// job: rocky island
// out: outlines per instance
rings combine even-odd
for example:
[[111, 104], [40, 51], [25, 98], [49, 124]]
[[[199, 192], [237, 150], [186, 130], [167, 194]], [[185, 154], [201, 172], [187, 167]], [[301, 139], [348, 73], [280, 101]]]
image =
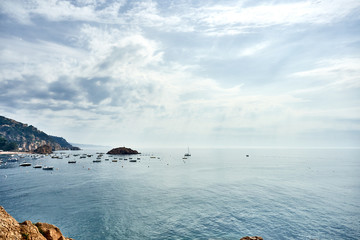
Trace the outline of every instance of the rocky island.
[[141, 154], [138, 151], [134, 150], [133, 150], [130, 148], [122, 147], [118, 147], [120, 148], [114, 148], [111, 150], [107, 152], [107, 154], [118, 155], [126, 155], [137, 154]]
[[30, 221], [25, 221], [22, 223], [17, 222], [10, 214], [9, 215], [1, 205], [0, 207], [0, 239], [13, 239], [20, 240], [24, 239], [25, 240], [29, 239], [36, 240], [72, 240], [74, 239], [64, 237], [61, 232], [60, 229], [53, 225], [47, 223], [43, 223], [37, 222], [39, 223], [34, 224]]

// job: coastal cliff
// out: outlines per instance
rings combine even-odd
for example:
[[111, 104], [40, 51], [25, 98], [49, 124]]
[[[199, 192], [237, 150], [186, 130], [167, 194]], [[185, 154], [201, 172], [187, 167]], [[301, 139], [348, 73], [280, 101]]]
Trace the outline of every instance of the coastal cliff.
[[1, 205], [0, 208], [0, 238], [5, 240], [9, 239], [14, 240], [74, 240], [73, 239], [64, 237], [61, 232], [60, 229], [53, 225], [45, 223], [38, 223], [34, 224], [30, 221], [26, 221], [22, 223], [17, 222], [10, 214], [9, 215]]
[[[26, 124], [1, 116], [0, 117], [0, 137], [6, 140], [8, 144], [15, 144], [20, 151], [32, 151], [36, 149], [41, 146], [46, 145], [50, 146], [54, 150], [59, 150], [70, 149], [74, 147], [61, 137], [51, 136], [31, 125]], [[16, 148], [11, 150], [17, 150]]]

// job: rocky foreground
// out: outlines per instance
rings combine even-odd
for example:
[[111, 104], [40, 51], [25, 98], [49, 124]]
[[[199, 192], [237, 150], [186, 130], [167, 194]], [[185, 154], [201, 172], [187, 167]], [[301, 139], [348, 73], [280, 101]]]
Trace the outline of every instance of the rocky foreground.
[[241, 240], [263, 240], [263, 238], [258, 236], [247, 236], [240, 239]]
[[64, 237], [61, 232], [60, 229], [53, 225], [47, 223], [43, 223], [37, 222], [39, 223], [34, 224], [30, 221], [26, 221], [22, 223], [17, 222], [10, 214], [9, 215], [1, 205], [0, 207], [0, 240], [72, 240], [74, 239]]

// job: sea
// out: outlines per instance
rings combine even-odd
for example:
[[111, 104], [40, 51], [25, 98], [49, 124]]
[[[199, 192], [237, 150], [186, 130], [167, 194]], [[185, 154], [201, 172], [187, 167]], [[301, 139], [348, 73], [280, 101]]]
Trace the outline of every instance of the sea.
[[[323, 240], [340, 239], [360, 239], [360, 149], [344, 149], [324, 148], [320, 149], [286, 148], [190, 149], [191, 156], [183, 159], [187, 149], [136, 149], [142, 153], [137, 156], [110, 156], [105, 154], [101, 157], [101, 162], [93, 162], [99, 154], [111, 149], [87, 149], [79, 151], [64, 151], [56, 152], [62, 159], [48, 157], [34, 158], [29, 155], [14, 162], [10, 161], [11, 156], [0, 155], [0, 204], [18, 221], [46, 222], [58, 226], [64, 235], [78, 240], [85, 239], [216, 239], [239, 239], [245, 236], [260, 236], [267, 240], [278, 239]], [[53, 171], [32, 168], [36, 164], [55, 167]], [[29, 167], [20, 167], [19, 164], [25, 161], [33, 164]], [[85, 154], [93, 155], [84, 159], [73, 154]], [[141, 158], [136, 162], [129, 162], [130, 157], [134, 159]], [[76, 164], [69, 164], [68, 160], [76, 160]], [[120, 160], [121, 157], [129, 160]], [[112, 162], [115, 157], [118, 161]]]

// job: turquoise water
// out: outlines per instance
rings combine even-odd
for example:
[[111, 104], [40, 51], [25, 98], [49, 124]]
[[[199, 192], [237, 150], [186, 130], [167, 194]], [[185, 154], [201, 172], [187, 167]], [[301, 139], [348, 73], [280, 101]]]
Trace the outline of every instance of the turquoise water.
[[[59, 159], [44, 158], [35, 160], [29, 159], [32, 164], [54, 165], [54, 171], [45, 171], [28, 167], [19, 167], [19, 162], [2, 164], [0, 168], [0, 204], [19, 221], [30, 220], [34, 222], [40, 221], [51, 223], [59, 227], [65, 236], [81, 239], [236, 239], [248, 235], [258, 235], [268, 239], [360, 239], [360, 149], [264, 149], [254, 148], [252, 149], [191, 149], [192, 156], [185, 160], [181, 159], [187, 149], [138, 149], [147, 156], [141, 156], [141, 162], [131, 163], [127, 161], [112, 162], [103, 160], [108, 157], [104, 156], [101, 163], [92, 163], [96, 157], [81, 159], [74, 157]], [[83, 150], [88, 154], [109, 149]], [[77, 159], [77, 164], [67, 164], [68, 159]], [[66, 152], [72, 154], [80, 152]], [[150, 158], [151, 154], [157, 158]]]

